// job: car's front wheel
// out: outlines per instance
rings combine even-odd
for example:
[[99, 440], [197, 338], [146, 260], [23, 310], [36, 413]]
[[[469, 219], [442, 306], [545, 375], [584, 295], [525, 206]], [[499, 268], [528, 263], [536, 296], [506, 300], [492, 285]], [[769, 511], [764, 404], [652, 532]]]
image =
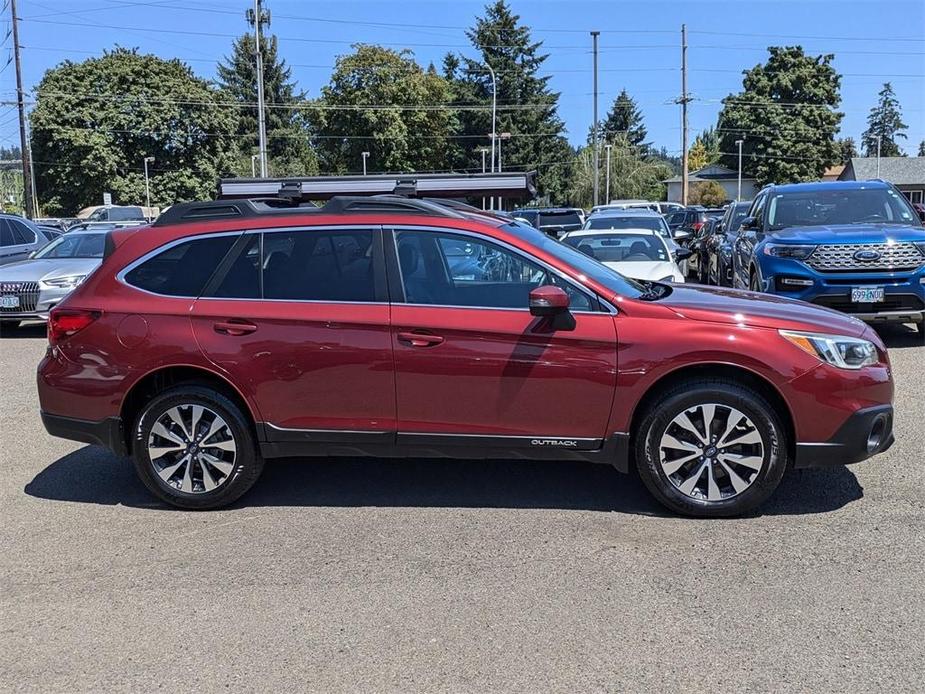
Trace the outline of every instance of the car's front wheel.
[[728, 380], [699, 380], [687, 382], [665, 393], [646, 413], [636, 433], [636, 461], [641, 478], [652, 494], [666, 507], [681, 514], [707, 517], [732, 516], [746, 513], [763, 503], [777, 487], [787, 466], [787, 446], [786, 433], [774, 408], [758, 393]]
[[218, 508], [231, 503], [248, 491], [261, 474], [263, 466], [254, 435], [247, 419], [238, 406], [222, 394], [208, 387], [190, 384], [177, 386], [158, 395], [147, 403], [137, 418], [133, 434], [133, 459], [138, 475], [149, 490], [165, 502], [180, 508], [202, 510]]

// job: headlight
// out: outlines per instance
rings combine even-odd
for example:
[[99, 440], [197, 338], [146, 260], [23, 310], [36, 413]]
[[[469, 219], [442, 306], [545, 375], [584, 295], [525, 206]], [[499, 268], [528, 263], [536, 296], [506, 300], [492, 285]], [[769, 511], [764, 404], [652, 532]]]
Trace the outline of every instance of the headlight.
[[768, 255], [776, 257], [789, 258], [800, 260], [804, 260], [810, 256], [816, 248], [816, 246], [804, 245], [791, 245], [771, 243], [767, 243], [763, 248], [763, 252]]
[[865, 366], [877, 363], [878, 359], [877, 350], [873, 343], [863, 339], [844, 336], [797, 332], [781, 330], [778, 332], [786, 339], [808, 353], [823, 361], [839, 368], [850, 369], [859, 369]]
[[56, 288], [71, 289], [76, 288], [86, 277], [86, 275], [74, 275], [43, 280], [44, 284], [50, 287]]

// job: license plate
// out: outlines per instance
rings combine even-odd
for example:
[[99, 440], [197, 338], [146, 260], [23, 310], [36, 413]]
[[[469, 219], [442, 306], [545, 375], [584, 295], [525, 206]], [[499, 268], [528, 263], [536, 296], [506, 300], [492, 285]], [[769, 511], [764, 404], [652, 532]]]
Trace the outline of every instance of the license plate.
[[0, 297], [0, 307], [5, 308], [18, 308], [20, 305], [20, 301], [18, 296], [13, 296], [8, 295]]
[[854, 287], [851, 291], [851, 301], [855, 303], [876, 303], [884, 301], [884, 287]]

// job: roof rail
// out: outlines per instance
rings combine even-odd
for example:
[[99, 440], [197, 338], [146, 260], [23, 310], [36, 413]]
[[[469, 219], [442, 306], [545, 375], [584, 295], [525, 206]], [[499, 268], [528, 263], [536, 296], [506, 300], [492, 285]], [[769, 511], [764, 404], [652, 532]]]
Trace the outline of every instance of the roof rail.
[[339, 196], [331, 198], [324, 206], [294, 203], [288, 199], [273, 198], [248, 200], [226, 200], [180, 203], [163, 212], [152, 225], [156, 227], [180, 224], [231, 219], [245, 219], [284, 214], [363, 214], [387, 212], [409, 214], [421, 214], [460, 219], [466, 216], [452, 207], [436, 201], [409, 198], [393, 195], [377, 195], [373, 196]]

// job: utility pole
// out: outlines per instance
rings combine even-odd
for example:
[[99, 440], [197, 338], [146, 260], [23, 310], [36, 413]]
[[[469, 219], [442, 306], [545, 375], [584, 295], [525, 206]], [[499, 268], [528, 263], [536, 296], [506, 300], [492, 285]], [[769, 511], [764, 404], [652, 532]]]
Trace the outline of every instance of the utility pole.
[[680, 100], [682, 111], [682, 196], [681, 203], [686, 206], [688, 202], [689, 185], [688, 178], [688, 130], [687, 105], [690, 100], [687, 90], [687, 63], [686, 59], [687, 43], [686, 24], [682, 24], [682, 49], [681, 53], [682, 61], [682, 92]]
[[591, 31], [593, 46], [593, 134], [592, 142], [593, 150], [593, 205], [599, 204], [599, 148], [598, 93], [598, 43], [599, 31]]
[[881, 144], [882, 136], [878, 134], [877, 139], [877, 171], [876, 176], [879, 180], [881, 173]]
[[16, 0], [11, 0], [12, 33], [15, 62], [15, 67], [17, 86], [17, 100], [19, 121], [24, 197], [24, 207], [26, 215], [30, 220], [36, 215], [33, 182], [31, 149], [26, 129], [26, 120], [21, 69], [20, 47], [18, 35], [18, 21], [16, 5]]
[[251, 155], [252, 178], [256, 178], [256, 161], [259, 157], [259, 155]]
[[361, 152], [362, 162], [362, 171], [364, 176], [368, 175], [367, 174], [367, 159], [370, 154], [369, 150]]
[[737, 195], [737, 202], [742, 200], [742, 154], [743, 140], [739, 139], [735, 142], [738, 148], [738, 172]]
[[265, 20], [262, 10], [262, 0], [254, 0], [253, 16], [248, 18], [252, 20], [255, 30], [255, 50], [257, 89], [258, 112], [257, 116], [260, 165], [260, 176], [264, 178], [268, 177], [267, 162], [267, 151], [265, 118], [263, 64], [261, 50], [261, 25], [265, 22], [269, 25], [269, 16]]
[[612, 144], [606, 142], [605, 146], [606, 154], [606, 173], [605, 196], [605, 204], [609, 204], [610, 198], [610, 184], [611, 162], [611, 156]]
[[151, 207], [149, 178], [148, 164], [155, 161], [155, 157], [151, 156], [146, 156], [143, 161], [144, 167], [145, 186], [146, 194], [146, 205], [149, 209]]

